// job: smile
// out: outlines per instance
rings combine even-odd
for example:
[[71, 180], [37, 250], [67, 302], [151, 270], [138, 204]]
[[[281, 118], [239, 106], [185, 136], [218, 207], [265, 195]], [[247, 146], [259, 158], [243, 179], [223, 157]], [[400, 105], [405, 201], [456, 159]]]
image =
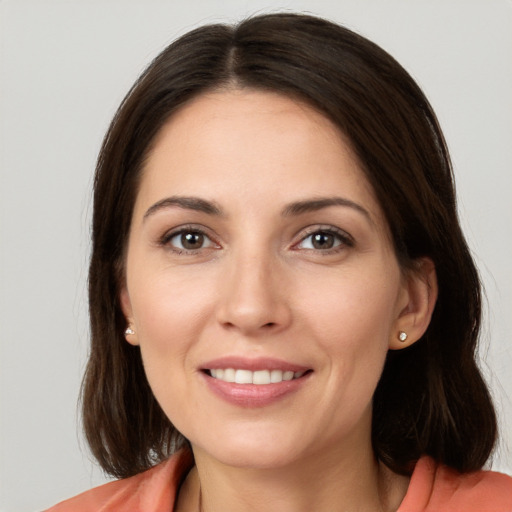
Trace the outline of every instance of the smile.
[[231, 405], [246, 408], [262, 407], [267, 406], [294, 394], [307, 385], [315, 369], [293, 362], [269, 357], [249, 358], [241, 356], [226, 356], [205, 362], [199, 368], [199, 374], [206, 385], [215, 395]]
[[228, 383], [245, 384], [266, 385], [278, 383], [285, 381], [289, 381], [300, 378], [304, 375], [305, 371], [297, 371], [297, 372], [286, 370], [274, 369], [270, 370], [266, 369], [253, 371], [244, 369], [225, 368], [227, 369], [211, 369], [206, 371], [211, 377]]

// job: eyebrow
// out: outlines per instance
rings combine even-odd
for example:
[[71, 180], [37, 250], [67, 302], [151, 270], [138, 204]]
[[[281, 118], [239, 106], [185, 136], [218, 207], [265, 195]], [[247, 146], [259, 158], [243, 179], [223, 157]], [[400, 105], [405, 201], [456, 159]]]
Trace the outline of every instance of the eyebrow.
[[[342, 206], [351, 208], [362, 214], [371, 222], [373, 222], [369, 212], [359, 204], [346, 198], [336, 196], [334, 197], [320, 198], [298, 201], [289, 204], [282, 210], [281, 215], [284, 217], [295, 216], [316, 211], [333, 206]], [[191, 196], [172, 196], [163, 199], [152, 205], [145, 213], [143, 219], [144, 220], [159, 211], [167, 208], [174, 207], [196, 211], [216, 216], [224, 216], [222, 209], [215, 202]]]
[[161, 200], [152, 205], [145, 213], [143, 219], [144, 220], [159, 211], [171, 207], [176, 207], [205, 213], [211, 215], [219, 216], [223, 215], [221, 208], [213, 202], [195, 197], [173, 196]]
[[294, 202], [286, 206], [282, 211], [282, 216], [293, 216], [316, 211], [333, 206], [342, 206], [351, 208], [362, 214], [371, 222], [373, 222], [370, 213], [360, 205], [348, 199], [342, 197], [334, 196], [335, 197], [319, 198]]

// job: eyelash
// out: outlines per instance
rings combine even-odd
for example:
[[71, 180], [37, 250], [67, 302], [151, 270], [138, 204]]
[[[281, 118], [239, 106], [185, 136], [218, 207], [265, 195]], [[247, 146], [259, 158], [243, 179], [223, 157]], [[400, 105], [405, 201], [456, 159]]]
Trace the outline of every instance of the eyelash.
[[[196, 255], [201, 253], [203, 249], [208, 249], [212, 247], [220, 248], [220, 246], [204, 229], [197, 226], [187, 225], [166, 233], [160, 238], [158, 244], [163, 247], [170, 247], [170, 250], [176, 254]], [[316, 252], [325, 255], [336, 253], [347, 247], [353, 247], [355, 244], [354, 240], [349, 234], [342, 230], [331, 226], [310, 226], [303, 234], [300, 240], [292, 245], [292, 249], [301, 250], [298, 246], [306, 241], [307, 239], [319, 234], [335, 237], [339, 243], [328, 249], [304, 248], [304, 250]], [[171, 244], [172, 239], [187, 234], [192, 234], [201, 236], [209, 241], [209, 246], [196, 249], [187, 249], [177, 247]]]
[[324, 249], [307, 248], [303, 250], [313, 251], [325, 255], [333, 254], [341, 251], [348, 247], [354, 247], [355, 243], [354, 239], [347, 233], [341, 229], [330, 226], [312, 226], [306, 229], [306, 231], [298, 242], [293, 245], [293, 248], [296, 248], [307, 240], [315, 235], [321, 234], [335, 237], [339, 243], [332, 248]]
[[[211, 246], [219, 246], [205, 230], [196, 226], [190, 225], [188, 226], [184, 226], [166, 233], [161, 237], [158, 243], [163, 247], [169, 247], [175, 253], [179, 255], [183, 254], [188, 255], [196, 255], [203, 251], [201, 250], [207, 249]], [[171, 240], [176, 237], [185, 235], [187, 234], [191, 234], [203, 236], [203, 237], [210, 242], [210, 246], [197, 249], [186, 249], [177, 247], [171, 244]]]

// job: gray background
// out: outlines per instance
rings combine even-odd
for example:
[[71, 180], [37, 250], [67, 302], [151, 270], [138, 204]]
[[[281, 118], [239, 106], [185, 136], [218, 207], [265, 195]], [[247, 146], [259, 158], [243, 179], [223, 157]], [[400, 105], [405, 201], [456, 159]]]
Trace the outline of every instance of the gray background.
[[93, 466], [81, 436], [76, 403], [88, 343], [86, 277], [89, 246], [90, 189], [95, 158], [106, 127], [122, 97], [149, 60], [178, 35], [202, 23], [218, 21], [235, 21], [248, 14], [286, 9], [306, 11], [332, 18], [369, 37], [394, 55], [421, 84], [438, 114], [453, 155], [463, 224], [486, 286], [488, 307], [483, 337], [484, 371], [491, 384], [501, 418], [502, 438], [492, 467], [512, 474], [512, 350], [510, 342], [512, 327], [512, 170], [512, 2], [508, 0], [404, 0], [216, 1], [0, 0], [0, 436], [0, 511], [36, 511], [103, 481], [101, 473]]

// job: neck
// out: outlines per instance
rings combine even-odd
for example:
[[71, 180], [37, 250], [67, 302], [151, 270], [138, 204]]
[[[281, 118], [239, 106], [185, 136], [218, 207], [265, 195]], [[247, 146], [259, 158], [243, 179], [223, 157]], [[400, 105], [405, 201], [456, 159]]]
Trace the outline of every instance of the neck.
[[369, 444], [366, 450], [348, 455], [333, 451], [296, 461], [288, 466], [278, 468], [252, 469], [228, 466], [212, 459], [198, 448], [194, 449], [196, 463], [181, 491], [178, 511], [223, 512], [304, 512], [314, 510], [318, 512], [333, 512], [356, 511], [361, 512], [396, 511], [405, 494], [409, 479], [394, 474], [376, 461]]

